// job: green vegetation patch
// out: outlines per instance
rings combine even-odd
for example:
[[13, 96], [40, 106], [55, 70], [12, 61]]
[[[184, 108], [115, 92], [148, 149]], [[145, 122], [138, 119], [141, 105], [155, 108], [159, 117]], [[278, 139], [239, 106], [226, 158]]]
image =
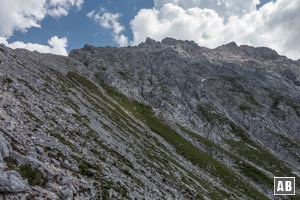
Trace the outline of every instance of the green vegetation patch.
[[2, 83], [6, 84], [10, 84], [13, 83], [13, 79], [12, 79], [9, 77], [5, 77], [2, 81]]
[[7, 157], [3, 159], [6, 163], [7, 167], [7, 169], [12, 170], [16, 170], [21, 175], [23, 179], [27, 179], [29, 185], [33, 186], [37, 185], [42, 186], [44, 186], [46, 181], [42, 173], [39, 169], [32, 168], [30, 164], [27, 164], [19, 165], [17, 161], [11, 157]]
[[85, 176], [91, 177], [95, 175], [96, 174], [92, 173], [90, 169], [92, 169], [97, 171], [97, 173], [100, 173], [102, 171], [100, 167], [100, 166], [96, 165], [98, 164], [93, 164], [75, 155], [72, 155], [72, 157], [76, 160], [79, 165], [80, 173]]
[[43, 124], [43, 121], [39, 119], [39, 118], [34, 115], [36, 114], [33, 114], [33, 113], [29, 111], [25, 111], [24, 113], [28, 116], [30, 117], [30, 119], [41, 125]]
[[286, 167], [286, 165], [280, 160], [273, 155], [267, 150], [266, 150], [259, 146], [255, 145], [253, 146], [246, 143], [242, 141], [238, 141], [226, 140], [225, 142], [230, 145], [235, 152], [247, 160], [250, 161], [264, 169], [272, 173], [277, 176], [283, 176], [292, 175], [292, 173], [290, 169]]
[[40, 170], [32, 168], [30, 164], [23, 164], [25, 165], [20, 165], [17, 169], [17, 170], [23, 178], [28, 180], [29, 185], [33, 186], [37, 185], [41, 186], [44, 185], [45, 181], [42, 172]]
[[273, 185], [272, 179], [264, 173], [258, 169], [254, 167], [248, 163], [244, 161], [239, 157], [224, 149], [214, 143], [206, 138], [199, 135], [185, 128], [180, 126], [180, 128], [184, 131], [191, 137], [198, 140], [200, 142], [206, 146], [206, 148], [210, 149], [227, 156], [232, 160], [233, 160], [236, 166], [242, 174], [248, 177], [253, 181], [259, 184], [262, 184], [267, 186], [271, 189]]
[[239, 109], [244, 112], [249, 111], [251, 111], [251, 107], [244, 103], [239, 105]]
[[16, 160], [11, 157], [6, 157], [2, 160], [4, 160], [6, 164], [8, 169], [10, 170], [14, 170], [18, 164]]
[[273, 110], [271, 110], [276, 116], [276, 114], [285, 118], [285, 117], [287, 114], [279, 108], [279, 104], [282, 103], [283, 103], [288, 106], [292, 108], [293, 108], [299, 118], [300, 116], [300, 102], [298, 101], [292, 100], [282, 96], [279, 96], [271, 92], [270, 91], [269, 96], [273, 101], [271, 108]]
[[24, 156], [27, 156], [28, 152], [26, 149], [23, 149], [18, 146], [13, 142], [10, 143], [13, 150]]
[[[240, 141], [226, 140], [224, 141], [232, 147], [232, 150], [242, 157], [252, 162], [266, 170], [278, 176], [282, 175], [291, 174], [291, 170], [285, 166], [285, 165], [282, 161], [278, 159], [268, 151], [259, 146], [251, 140], [250, 135], [241, 127], [221, 113], [219, 113], [211, 106], [203, 104], [198, 105], [198, 109], [201, 113], [207, 120], [211, 124], [222, 127], [225, 125], [229, 127], [230, 132], [232, 133], [240, 139]], [[246, 176], [253, 175], [253, 173], [245, 173], [246, 171], [242, 169], [241, 172], [245, 174]], [[263, 182], [262, 180], [259, 182]]]
[[[97, 85], [91, 81], [80, 75], [74, 72], [69, 72], [68, 75], [69, 78], [74, 81], [78, 84], [78, 83], [85, 87], [91, 93], [96, 95], [101, 99], [99, 100], [103, 101], [112, 107], [108, 107], [107, 105], [100, 106], [98, 101], [96, 102], [91, 98], [87, 96], [86, 97], [94, 106], [113, 121], [120, 124], [120, 127], [122, 127], [126, 128], [127, 126], [131, 128], [131, 130], [137, 131], [136, 130], [136, 128], [130, 123], [134, 123], [135, 125], [140, 127], [140, 125], [136, 123], [133, 119], [116, 104], [104, 95]], [[125, 121], [127, 123], [122, 125], [121, 120]], [[103, 107], [105, 106], [106, 108]], [[111, 109], [113, 108], [114, 110]]]
[[[180, 154], [194, 164], [218, 178], [226, 185], [232, 189], [239, 191], [241, 195], [244, 194], [256, 199], [266, 199], [266, 197], [246, 182], [241, 182], [240, 178], [231, 170], [224, 165], [201, 150], [192, 144], [170, 127], [160, 119], [156, 117], [151, 107], [144, 104], [128, 98], [124, 95], [114, 88], [106, 84], [96, 75], [98, 82], [108, 95], [118, 102], [119, 105], [124, 108], [147, 125], [151, 130], [159, 135], [169, 142], [176, 150]], [[108, 103], [127, 119], [131, 119], [120, 107], [105, 96], [97, 85], [84, 77], [74, 72], [69, 72], [67, 76], [86, 88], [93, 94], [97, 95], [102, 100]], [[235, 133], [245, 133], [237, 127], [233, 127]], [[212, 113], [207, 113], [208, 117], [214, 118], [214, 114], [210, 115]], [[218, 120], [228, 119], [220, 117]]]
[[269, 95], [273, 100], [272, 108], [275, 109], [279, 109], [278, 106], [281, 102], [284, 103], [289, 106], [295, 109], [300, 109], [300, 103], [298, 102], [296, 102], [285, 97], [272, 94]]
[[250, 143], [248, 144], [253, 144], [253, 143], [250, 138], [250, 136], [243, 128], [239, 126], [231, 120], [224, 115], [215, 110], [212, 106], [205, 104], [199, 104], [198, 106], [198, 110], [207, 120], [207, 121], [215, 126], [222, 126], [226, 125], [230, 127], [230, 131], [236, 136], [238, 137], [245, 142]]
[[284, 142], [283, 146], [286, 148], [299, 148], [300, 146], [300, 145], [286, 136], [282, 134], [278, 133], [274, 133], [276, 136], [277, 137]]
[[255, 167], [245, 163], [240, 163], [239, 167], [240, 167], [242, 173], [248, 177], [249, 177], [255, 182], [259, 184], [269, 186], [267, 187], [272, 188], [273, 184], [273, 180], [268, 176], [261, 171], [256, 168]]
[[57, 133], [50, 133], [50, 135], [56, 138], [63, 144], [71, 148], [73, 152], [74, 151], [77, 151], [75, 146], [69, 141], [61, 135]]
[[67, 97], [65, 97], [64, 102], [68, 105], [73, 109], [78, 112], [80, 108], [71, 98]]
[[18, 78], [17, 80], [22, 83], [28, 88], [35, 93], [39, 94], [39, 91], [34, 88], [34, 87], [30, 85], [28, 81], [24, 80], [25, 79]]
[[266, 199], [266, 197], [259, 192], [250, 185], [240, 180], [233, 171], [229, 169], [224, 165], [219, 162], [192, 144], [171, 128], [165, 123], [160, 119], [156, 117], [154, 113], [150, 107], [134, 100], [129, 99], [114, 88], [107, 85], [102, 82], [102, 86], [110, 96], [114, 98], [118, 103], [132, 113], [136, 117], [148, 125], [151, 130], [159, 135], [169, 142], [176, 150], [176, 151], [194, 164], [207, 171], [215, 176], [219, 178], [228, 186], [232, 188], [240, 189], [247, 192], [245, 193], [253, 198]]

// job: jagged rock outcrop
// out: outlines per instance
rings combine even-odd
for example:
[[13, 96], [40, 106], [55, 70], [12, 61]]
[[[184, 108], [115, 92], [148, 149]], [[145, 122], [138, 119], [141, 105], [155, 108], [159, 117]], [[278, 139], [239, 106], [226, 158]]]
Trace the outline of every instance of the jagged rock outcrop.
[[0, 44], [0, 199], [178, 199], [281, 199], [273, 195], [273, 176], [295, 176], [299, 179], [300, 152], [299, 137], [300, 125], [300, 64], [283, 56], [268, 48], [256, 48], [244, 45], [239, 46], [233, 42], [214, 49], [203, 48], [191, 41], [183, 41], [167, 38], [160, 43], [149, 38], [145, 42], [137, 46], [122, 48], [85, 46], [81, 49], [71, 51], [69, 57], [58, 56], [17, 49], [13, 50]]

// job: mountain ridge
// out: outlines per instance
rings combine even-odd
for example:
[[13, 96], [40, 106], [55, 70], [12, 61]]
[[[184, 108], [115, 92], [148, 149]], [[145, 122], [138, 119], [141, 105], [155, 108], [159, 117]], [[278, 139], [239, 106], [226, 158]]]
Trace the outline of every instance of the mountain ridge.
[[218, 199], [222, 198], [241, 199], [282, 199], [273, 195], [273, 176], [295, 176], [299, 178], [299, 126], [297, 122], [300, 117], [299, 63], [279, 55], [271, 49], [251, 47], [232, 43], [213, 49], [199, 47], [196, 43], [168, 38], [160, 42], [149, 39], [137, 46], [121, 48], [84, 46], [82, 49], [70, 51], [69, 57], [65, 57], [0, 47], [1, 104], [0, 137], [0, 171], [3, 175], [0, 186], [0, 199], [42, 198], [59, 199], [141, 199]]

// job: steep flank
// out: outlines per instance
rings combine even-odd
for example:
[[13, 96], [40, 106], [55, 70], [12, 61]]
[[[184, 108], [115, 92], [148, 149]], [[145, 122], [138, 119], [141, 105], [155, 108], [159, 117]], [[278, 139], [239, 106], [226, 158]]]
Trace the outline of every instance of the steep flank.
[[[296, 176], [296, 183], [299, 178], [300, 152], [300, 123], [300, 115], [299, 62], [293, 61], [279, 55], [271, 49], [240, 46], [232, 43], [213, 49], [203, 48], [191, 41], [183, 41], [167, 38], [160, 42], [149, 39], [137, 46], [123, 48], [86, 46], [81, 49], [72, 51], [69, 57], [41, 54], [20, 49], [13, 50], [1, 45], [0, 54], [0, 199], [151, 199], [282, 199], [273, 195], [273, 176]], [[287, 199], [299, 199], [299, 187], [295, 196], [283, 197]]]

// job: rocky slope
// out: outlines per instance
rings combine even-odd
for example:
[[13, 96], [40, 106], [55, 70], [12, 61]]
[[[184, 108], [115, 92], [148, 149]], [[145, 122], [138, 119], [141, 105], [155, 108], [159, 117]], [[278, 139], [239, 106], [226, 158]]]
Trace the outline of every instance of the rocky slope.
[[0, 199], [201, 199], [295, 199], [300, 196], [288, 197], [273, 196], [273, 176], [296, 176], [297, 182], [300, 175], [300, 66], [299, 61], [292, 61], [267, 48], [257, 48], [230, 43], [215, 49], [207, 49], [189, 41], [180, 41], [167, 38], [160, 42], [149, 39], [138, 46], [123, 48], [85, 46], [81, 49], [71, 51], [69, 57], [65, 57], [22, 50], [12, 50], [2, 45], [0, 49]]

